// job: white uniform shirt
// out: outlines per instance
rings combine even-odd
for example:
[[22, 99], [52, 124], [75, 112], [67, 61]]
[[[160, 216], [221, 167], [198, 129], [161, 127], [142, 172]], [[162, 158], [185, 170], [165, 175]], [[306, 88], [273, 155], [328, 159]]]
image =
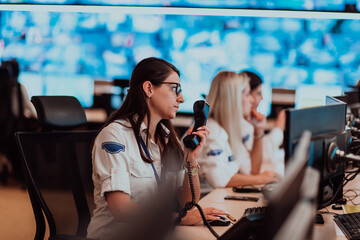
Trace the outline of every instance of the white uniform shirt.
[[[261, 172], [267, 170], [274, 171], [278, 173], [283, 176], [284, 174], [284, 150], [279, 148], [283, 141], [283, 131], [278, 128], [273, 128], [270, 132], [263, 137], [263, 159], [261, 167]], [[244, 146], [245, 146], [249, 153], [248, 158], [250, 161], [248, 166], [244, 166], [245, 173], [250, 175], [251, 167], [251, 162], [250, 151], [252, 150], [254, 138], [254, 128], [252, 124], [245, 120], [244, 120], [242, 124], [242, 133]]]
[[[129, 194], [132, 201], [141, 203], [157, 192], [157, 184], [154, 172], [151, 165], [142, 160], [133, 130], [129, 121], [123, 120], [117, 120], [111, 123], [100, 132], [95, 141], [92, 154], [93, 162], [94, 199], [96, 207], [92, 218], [88, 228], [88, 237], [96, 239], [109, 237], [114, 231], [124, 226], [124, 223], [115, 221], [109, 209], [104, 196], [104, 192], [120, 191]], [[147, 147], [156, 170], [160, 177], [161, 172], [161, 159], [159, 147], [149, 138]], [[146, 141], [146, 126], [143, 122], [140, 129], [140, 136]], [[164, 126], [163, 127], [168, 134], [169, 130]], [[179, 175], [184, 176], [183, 170]], [[182, 182], [181, 178], [178, 182]]]
[[243, 159], [242, 161], [243, 163], [241, 168], [239, 172], [243, 174], [251, 174], [251, 159], [250, 152], [252, 151], [254, 138], [254, 129], [253, 125], [244, 119], [241, 123], [241, 127], [242, 141], [238, 146]]
[[[207, 139], [204, 147], [197, 162], [201, 165], [200, 172], [200, 177], [202, 182], [205, 181], [210, 184], [212, 188], [221, 187], [225, 187], [232, 176], [239, 172], [249, 174], [251, 167], [250, 156], [246, 146], [240, 142], [238, 147], [240, 148], [238, 156], [233, 156], [233, 154], [228, 141], [228, 135], [224, 129], [214, 120], [210, 118], [207, 123], [207, 126], [210, 131], [210, 134]], [[207, 184], [202, 184], [203, 186]]]
[[285, 158], [284, 150], [279, 148], [283, 142], [283, 131], [279, 128], [275, 127], [267, 134], [263, 137], [263, 162], [262, 166], [261, 171], [269, 170], [274, 171], [278, 173], [283, 176], [284, 176], [284, 156]]

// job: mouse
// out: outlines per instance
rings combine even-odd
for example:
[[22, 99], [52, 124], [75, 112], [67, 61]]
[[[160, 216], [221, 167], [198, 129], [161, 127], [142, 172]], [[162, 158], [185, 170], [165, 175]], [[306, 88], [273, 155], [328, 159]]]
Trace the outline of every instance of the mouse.
[[274, 189], [277, 187], [278, 183], [276, 182], [272, 182], [267, 184], [262, 188], [262, 193], [265, 199], [269, 199], [270, 196]]
[[223, 216], [217, 215], [213, 215], [219, 217], [220, 217], [220, 219], [214, 220], [208, 220], [208, 223], [212, 226], [228, 226], [230, 224], [230, 220]]

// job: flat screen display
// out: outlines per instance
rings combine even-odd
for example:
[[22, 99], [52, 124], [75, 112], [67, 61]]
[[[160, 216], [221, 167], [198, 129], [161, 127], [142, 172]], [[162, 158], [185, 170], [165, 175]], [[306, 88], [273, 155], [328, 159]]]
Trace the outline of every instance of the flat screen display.
[[[174, 64], [181, 71], [181, 81], [185, 103], [181, 105], [180, 111], [191, 113], [193, 103], [207, 94], [213, 77], [220, 70], [229, 70], [237, 72], [247, 69], [253, 69], [262, 75], [265, 84], [264, 95], [269, 94], [271, 88], [297, 89], [300, 84], [315, 85], [318, 89], [336, 86], [343, 90], [349, 85], [355, 85], [360, 78], [360, 21], [354, 15], [333, 15], [336, 13], [317, 13], [282, 11], [274, 12], [255, 10], [220, 9], [221, 4], [227, 4], [244, 2], [244, 7], [248, 1], [203, 1], [215, 5], [216, 9], [192, 8], [151, 8], [147, 7], [131, 8], [112, 6], [100, 6], [89, 9], [85, 5], [63, 8], [47, 6], [26, 6], [27, 11], [14, 9], [0, 11], [0, 55], [2, 60], [16, 58], [20, 62], [22, 75], [40, 79], [50, 75], [65, 79], [69, 76], [84, 76], [111, 81], [115, 78], [129, 79], [134, 66], [144, 58], [152, 56], [162, 58]], [[47, 80], [38, 80], [40, 83], [30, 87], [32, 92], [47, 94]], [[313, 6], [327, 6], [343, 5], [344, 1], [320, 1], [312, 1]], [[285, 1], [251, 1], [270, 8], [270, 2], [275, 2], [280, 6], [286, 6]], [[67, 90], [79, 96], [85, 89], [79, 88]], [[195, 1], [166, 1], [172, 4], [179, 3], [195, 4]], [[308, 1], [286, 1], [296, 2], [299, 6]], [[269, 106], [269, 100], [264, 100], [264, 105]], [[116, 3], [112, 1], [104, 1], [104, 4]], [[156, 5], [158, 1], [145, 1]], [[58, 3], [72, 3], [64, 0]]]

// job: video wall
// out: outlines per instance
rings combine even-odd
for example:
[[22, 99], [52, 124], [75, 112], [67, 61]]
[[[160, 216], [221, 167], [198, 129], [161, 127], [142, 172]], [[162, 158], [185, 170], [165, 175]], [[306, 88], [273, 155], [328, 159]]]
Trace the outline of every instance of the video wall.
[[0, 3], [33, 4], [57, 4], [80, 5], [128, 6], [150, 6], [173, 7], [199, 7], [222, 8], [233, 8], [256, 9], [267, 9], [290, 10], [304, 10], [327, 11], [354, 11], [359, 10], [360, 0], [293, 0], [289, 1], [281, 0], [124, 0], [120, 1], [112, 0], [0, 0]]
[[[84, 107], [92, 107], [94, 80], [111, 80], [115, 78], [129, 78], [134, 67], [141, 59], [152, 56], [166, 59], [180, 69], [183, 92], [186, 102], [179, 111], [192, 112], [192, 103], [208, 92], [212, 78], [219, 70], [224, 69], [238, 72], [246, 69], [254, 70], [262, 76], [265, 82], [265, 97], [270, 95], [271, 88], [298, 88], [303, 85], [321, 89], [326, 93], [326, 89], [341, 91], [350, 85], [355, 85], [360, 78], [360, 19], [334, 19], [326, 16], [322, 18], [301, 18], [294, 12], [294, 17], [274, 15], [274, 17], [250, 16], [227, 16], [176, 14], [162, 14], [161, 9], [155, 14], [147, 14], [145, 7], [137, 14], [112, 11], [103, 13], [89, 12], [81, 12], [81, 5], [78, 12], [30, 11], [0, 11], [0, 55], [2, 60], [17, 58], [21, 65], [21, 73], [20, 80], [28, 89], [30, 95], [44, 94], [51, 95], [68, 93], [78, 97]], [[264, 112], [268, 113], [270, 99], [266, 97], [264, 104]], [[214, 4], [221, 1], [208, 1]]]

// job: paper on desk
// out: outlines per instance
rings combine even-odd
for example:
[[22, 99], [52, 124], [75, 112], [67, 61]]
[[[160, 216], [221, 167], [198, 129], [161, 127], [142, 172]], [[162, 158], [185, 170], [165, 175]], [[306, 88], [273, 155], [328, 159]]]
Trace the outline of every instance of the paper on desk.
[[[349, 213], [360, 212], [360, 206], [350, 205], [342, 205], [342, 206], [344, 213]], [[338, 236], [344, 236], [344, 233], [342, 231], [334, 221], [334, 224], [337, 237]]]
[[345, 236], [343, 232], [342, 231], [335, 222], [334, 220], [333, 222], [335, 229], [335, 231], [337, 236]]
[[360, 206], [352, 205], [343, 205], [344, 214], [345, 213], [351, 213], [360, 212]]
[[[335, 231], [337, 236], [345, 236], [341, 229], [339, 227], [335, 222], [334, 220], [333, 222], [335, 229]], [[344, 205], [342, 205], [343, 210], [345, 213]]]

